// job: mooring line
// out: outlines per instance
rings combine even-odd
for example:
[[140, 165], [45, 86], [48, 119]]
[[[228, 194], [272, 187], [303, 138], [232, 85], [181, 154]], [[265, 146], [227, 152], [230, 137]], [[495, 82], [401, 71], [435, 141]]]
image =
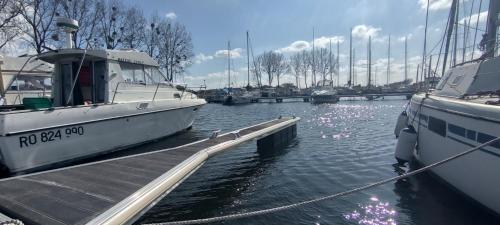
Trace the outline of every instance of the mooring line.
[[468, 154], [499, 141], [500, 137], [497, 137], [493, 139], [480, 145], [458, 154], [452, 156], [424, 167], [406, 173], [398, 176], [386, 179], [373, 183], [342, 192], [318, 198], [287, 205], [266, 209], [249, 212], [232, 214], [228, 215], [207, 218], [188, 220], [156, 223], [142, 224], [145, 225], [175, 225], [196, 224], [200, 224], [237, 219], [272, 213], [298, 207], [305, 205], [346, 195], [362, 191], [367, 189], [385, 184], [394, 181], [412, 176], [423, 172], [440, 165], [448, 162], [455, 159]]

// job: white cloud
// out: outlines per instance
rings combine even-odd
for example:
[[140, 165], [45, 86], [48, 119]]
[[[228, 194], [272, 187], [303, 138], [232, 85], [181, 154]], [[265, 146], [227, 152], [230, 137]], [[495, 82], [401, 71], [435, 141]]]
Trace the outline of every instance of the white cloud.
[[214, 59], [214, 56], [210, 55], [206, 55], [202, 53], [200, 53], [195, 56], [194, 61], [197, 64], [199, 64], [206, 61]]
[[[311, 42], [300, 40], [299, 40], [292, 43], [288, 46], [278, 49], [277, 52], [284, 53], [290, 53], [299, 52], [303, 50], [308, 50], [312, 49], [312, 40]], [[334, 48], [338, 41], [338, 43], [343, 43], [346, 39], [342, 36], [332, 36], [328, 37], [322, 36], [323, 37], [316, 38], [314, 41], [315, 47], [320, 48], [325, 48], [329, 47], [330, 42], [330, 40]]]
[[[434, 11], [448, 9], [450, 8], [453, 0], [430, 0], [429, 10], [433, 10]], [[428, 0], [419, 0], [418, 2], [421, 8], [425, 10], [427, 8], [427, 4]]]
[[487, 21], [488, 13], [488, 11], [485, 11], [478, 14], [473, 14], [473, 15], [469, 17], [465, 17], [460, 20], [459, 22], [460, 24], [464, 24], [469, 22], [469, 18], [471, 23], [475, 24], [479, 15], [479, 23], [483, 23]]
[[[231, 58], [241, 58], [242, 56], [243, 49], [241, 48], [235, 48], [230, 51], [230, 54]], [[219, 58], [222, 57], [228, 57], [228, 50], [219, 50], [217, 51], [216, 51], [214, 56]]]
[[165, 17], [172, 20], [175, 20], [177, 17], [176, 13], [172, 12], [168, 12], [170, 13], [165, 14]]
[[414, 34], [410, 33], [405, 36], [398, 37], [397, 40], [399, 42], [404, 42], [406, 37], [407, 41], [408, 40], [412, 39], [413, 35]]
[[371, 36], [372, 38], [376, 38], [379, 34], [379, 32], [383, 29], [372, 27], [374, 26], [367, 25], [361, 24], [363, 25], [358, 25], [353, 28], [352, 32], [352, 36], [355, 38], [367, 39]]
[[310, 45], [309, 42], [300, 40], [294, 42], [288, 46], [283, 48], [278, 49], [277, 51], [283, 53], [290, 53], [297, 52], [310, 49]]

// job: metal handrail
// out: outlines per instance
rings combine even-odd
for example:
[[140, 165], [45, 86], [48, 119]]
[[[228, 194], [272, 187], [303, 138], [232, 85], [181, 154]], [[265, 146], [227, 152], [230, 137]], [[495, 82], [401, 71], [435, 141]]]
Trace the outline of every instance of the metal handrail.
[[157, 94], [157, 92], [161, 83], [162, 82], [158, 82], [158, 84], [157, 84], [155, 92], [153, 96], [152, 101], [154, 101]]
[[126, 83], [124, 82], [118, 82], [115, 88], [115, 89], [111, 103], [112, 105], [114, 102], [117, 91], [118, 88], [121, 83]]

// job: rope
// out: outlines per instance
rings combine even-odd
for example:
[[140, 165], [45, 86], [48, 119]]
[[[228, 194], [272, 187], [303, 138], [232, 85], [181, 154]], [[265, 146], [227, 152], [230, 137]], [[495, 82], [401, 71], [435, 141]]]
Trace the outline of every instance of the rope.
[[10, 219], [12, 220], [4, 221], [0, 222], [0, 225], [23, 225], [25, 224], [21, 221], [16, 219]]
[[268, 214], [276, 212], [299, 207], [305, 205], [339, 197], [358, 192], [374, 187], [378, 186], [415, 175], [423, 172], [443, 164], [460, 157], [471, 153], [477, 150], [494, 143], [500, 140], [500, 137], [496, 137], [496, 138], [463, 152], [421, 168], [398, 176], [386, 179], [373, 183], [342, 192], [318, 198], [287, 205], [266, 209], [243, 213], [239, 213], [227, 215], [208, 218], [189, 220], [166, 222], [158, 223], [142, 224], [145, 225], [174, 225], [197, 224], [209, 223], [221, 221], [231, 220], [255, 216]]

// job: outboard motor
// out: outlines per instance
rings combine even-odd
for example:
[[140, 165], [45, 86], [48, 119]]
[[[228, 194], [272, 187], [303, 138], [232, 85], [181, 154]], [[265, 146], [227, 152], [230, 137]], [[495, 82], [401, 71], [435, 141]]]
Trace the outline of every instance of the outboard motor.
[[407, 128], [408, 116], [406, 112], [407, 111], [403, 111], [398, 117], [396, 126], [395, 127], [394, 133], [396, 137], [397, 139], [402, 129], [403, 130], [406, 126]]
[[395, 157], [398, 162], [398, 164], [402, 165], [406, 162], [408, 162], [412, 159], [417, 140], [417, 134], [414, 128], [410, 126], [401, 130], [398, 141], [396, 147], [395, 153]]

